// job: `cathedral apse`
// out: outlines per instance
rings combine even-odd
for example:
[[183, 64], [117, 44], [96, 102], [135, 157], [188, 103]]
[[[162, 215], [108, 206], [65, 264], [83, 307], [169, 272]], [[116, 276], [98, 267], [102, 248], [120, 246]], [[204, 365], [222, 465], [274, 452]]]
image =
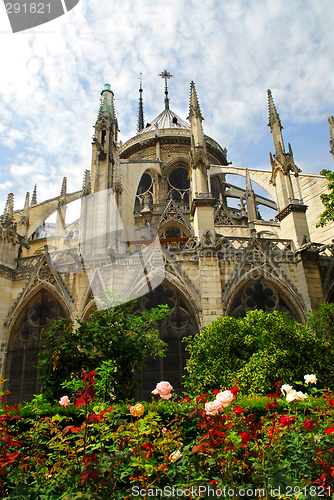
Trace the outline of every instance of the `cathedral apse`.
[[[161, 336], [168, 344], [166, 358], [150, 360], [142, 375], [140, 397], [147, 398], [157, 382], [166, 378], [180, 394], [186, 355], [182, 338], [194, 334], [220, 316], [228, 314], [239, 317], [256, 308], [271, 312], [277, 309], [304, 323], [308, 310], [317, 308], [319, 301], [333, 300], [334, 264], [334, 223], [329, 223], [325, 230], [315, 227], [323, 207], [319, 195], [327, 190], [328, 181], [321, 175], [304, 173], [297, 167], [291, 144], [285, 149], [281, 122], [271, 91], [267, 94], [269, 129], [273, 139], [273, 152], [269, 154], [268, 169], [235, 166], [228, 156], [227, 147], [205, 134], [202, 112], [194, 81], [190, 83], [188, 112], [181, 117], [173, 111], [173, 95], [169, 88], [172, 75], [166, 70], [161, 73], [164, 83], [160, 114], [144, 125], [144, 90], [141, 81], [139, 91], [138, 119], [132, 136], [122, 144], [118, 136], [119, 127], [111, 85], [105, 84], [99, 101], [91, 105], [97, 109], [90, 164], [88, 159], [81, 190], [69, 191], [65, 177], [58, 196], [50, 200], [38, 200], [38, 186], [27, 195], [23, 209], [14, 209], [14, 195], [10, 192], [0, 223], [0, 334], [2, 375], [8, 379], [13, 401], [28, 400], [39, 390], [36, 360], [41, 345], [40, 334], [42, 328], [49, 328], [57, 317], [86, 318], [91, 309], [98, 306], [98, 295], [105, 289], [127, 282], [126, 297], [138, 291], [138, 307], [146, 311], [160, 303], [168, 303], [171, 315], [159, 324]], [[127, 234], [120, 245], [107, 244], [101, 253], [100, 242], [104, 239], [103, 224], [111, 219], [111, 207], [117, 207], [119, 223]], [[99, 211], [103, 216], [98, 239], [88, 201], [92, 195], [99, 197]], [[67, 223], [65, 207], [76, 201], [81, 204], [81, 215], [75, 222]], [[82, 237], [91, 251], [88, 261], [82, 253]], [[142, 275], [138, 277], [131, 263], [137, 261], [142, 265]], [[231, 181], [236, 175], [243, 179], [242, 185]], [[56, 222], [51, 225], [48, 221], [51, 214], [56, 214]], [[106, 275], [109, 268], [119, 273]], [[151, 242], [159, 241], [159, 250]]]

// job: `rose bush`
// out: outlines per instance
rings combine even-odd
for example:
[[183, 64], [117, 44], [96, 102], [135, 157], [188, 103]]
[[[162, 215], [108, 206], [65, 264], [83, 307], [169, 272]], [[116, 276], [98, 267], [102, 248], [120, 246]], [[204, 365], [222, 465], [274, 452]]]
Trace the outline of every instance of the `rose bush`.
[[[0, 412], [0, 423], [2, 431], [3, 455], [6, 471], [2, 477], [3, 497], [9, 500], [30, 498], [54, 500], [73, 500], [77, 498], [92, 498], [120, 500], [130, 499], [133, 485], [146, 490], [172, 484], [184, 489], [208, 482], [203, 478], [210, 478], [210, 486], [215, 489], [233, 488], [235, 494], [229, 498], [241, 498], [243, 489], [250, 488], [257, 491], [256, 497], [272, 498], [271, 491], [280, 487], [283, 492], [291, 484], [298, 485], [299, 491], [293, 489], [289, 498], [303, 500], [319, 496], [332, 497], [334, 463], [332, 451], [334, 447], [334, 395], [330, 393], [318, 394], [317, 399], [310, 395], [305, 401], [294, 400], [288, 404], [280, 387], [267, 398], [246, 398], [235, 389], [215, 390], [215, 399], [208, 395], [189, 396], [182, 401], [176, 397], [171, 401], [163, 400], [124, 406], [115, 404], [112, 409], [96, 396], [97, 373], [88, 372], [75, 404], [68, 406], [70, 414], [66, 416], [65, 407], [56, 405], [64, 414], [56, 413], [52, 416], [40, 416], [36, 408], [36, 418], [16, 419], [16, 410], [3, 408]], [[233, 406], [237, 393], [239, 406]], [[313, 493], [310, 498], [304, 491]]]

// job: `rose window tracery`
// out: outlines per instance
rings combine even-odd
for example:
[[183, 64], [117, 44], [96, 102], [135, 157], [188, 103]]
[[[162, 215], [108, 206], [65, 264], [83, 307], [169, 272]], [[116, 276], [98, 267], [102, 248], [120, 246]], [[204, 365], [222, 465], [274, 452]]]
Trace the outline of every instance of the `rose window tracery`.
[[51, 323], [55, 319], [57, 312], [57, 303], [54, 298], [44, 294], [40, 298], [36, 300], [32, 307], [28, 312], [28, 317], [31, 324], [38, 327], [44, 327]]
[[259, 279], [260, 280], [255, 280], [249, 283], [239, 291], [234, 299], [229, 311], [228, 315], [235, 317], [242, 317], [246, 316], [247, 312], [251, 310], [260, 309], [266, 312], [272, 312], [276, 310], [289, 313], [294, 319], [298, 320], [297, 314], [294, 313], [293, 308], [288, 305], [288, 301], [278, 287], [277, 287], [272, 283], [267, 283], [263, 280]]

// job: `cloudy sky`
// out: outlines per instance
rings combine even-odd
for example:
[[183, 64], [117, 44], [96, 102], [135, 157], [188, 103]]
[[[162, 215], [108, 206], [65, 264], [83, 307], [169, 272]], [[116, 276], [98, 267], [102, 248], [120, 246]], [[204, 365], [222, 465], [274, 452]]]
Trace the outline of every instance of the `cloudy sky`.
[[187, 117], [190, 80], [195, 81], [204, 119], [205, 133], [228, 149], [228, 158], [234, 165], [270, 169], [269, 152], [274, 150], [267, 122], [267, 89], [271, 88], [284, 129], [284, 140], [291, 143], [297, 165], [305, 172], [317, 173], [324, 168], [333, 168], [333, 161], [329, 151], [329, 131], [327, 117], [334, 114], [334, 9], [332, 0], [164, 0], [83, 0], [69, 13], [38, 28], [12, 34], [4, 3], [0, 0], [0, 173], [0, 209], [2, 213], [8, 192], [15, 192], [15, 209], [22, 209], [25, 193], [37, 185], [39, 202], [59, 194], [63, 175], [68, 177], [68, 192], [81, 189], [84, 170], [91, 167], [91, 140], [101, 92], [105, 83], [110, 83], [114, 92], [121, 139], [125, 141], [136, 133], [139, 73], [143, 73], [145, 119], [149, 122], [163, 110], [164, 83], [157, 75], [166, 68], [174, 75], [169, 84], [170, 108], [183, 118]]

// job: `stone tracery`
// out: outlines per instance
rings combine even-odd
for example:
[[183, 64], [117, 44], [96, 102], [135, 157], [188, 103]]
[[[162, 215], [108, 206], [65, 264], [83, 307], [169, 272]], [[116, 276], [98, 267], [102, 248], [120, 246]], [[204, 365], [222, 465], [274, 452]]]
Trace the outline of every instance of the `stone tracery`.
[[59, 301], [52, 295], [48, 292], [42, 289], [39, 293], [32, 298], [29, 303], [25, 304], [13, 327], [10, 335], [7, 349], [6, 376], [9, 380], [8, 385], [9, 394], [8, 401], [14, 403], [23, 399], [29, 400], [39, 391], [38, 374], [37, 370], [38, 360], [38, 354], [42, 346], [41, 333], [43, 329], [48, 330], [51, 326], [54, 320], [66, 317], [65, 310]]
[[144, 399], [150, 399], [151, 392], [155, 386], [157, 380], [168, 380], [174, 388], [175, 392], [180, 394], [183, 388], [182, 379], [183, 371], [187, 357], [187, 353], [182, 342], [182, 338], [194, 335], [198, 332], [198, 328], [193, 311], [185, 297], [179, 292], [177, 288], [164, 281], [157, 289], [139, 299], [139, 306], [141, 310], [149, 310], [161, 304], [167, 304], [170, 309], [170, 315], [160, 323], [160, 333], [161, 337], [168, 345], [166, 353], [166, 357], [153, 359], [150, 355], [147, 360], [147, 368], [140, 374], [144, 381], [138, 395]]

